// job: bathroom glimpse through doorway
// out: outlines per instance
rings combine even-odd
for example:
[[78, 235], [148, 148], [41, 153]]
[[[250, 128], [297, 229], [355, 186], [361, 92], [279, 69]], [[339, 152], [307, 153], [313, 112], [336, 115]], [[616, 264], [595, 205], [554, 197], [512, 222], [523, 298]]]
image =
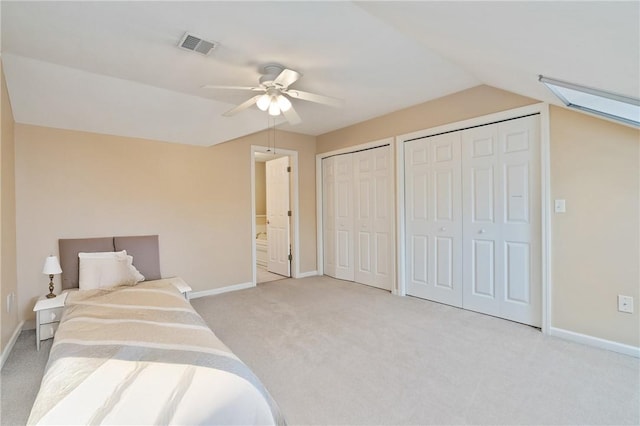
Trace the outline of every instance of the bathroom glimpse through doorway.
[[254, 220], [252, 225], [254, 238], [252, 246], [253, 272], [253, 284], [267, 282], [290, 277], [296, 277], [298, 273], [297, 250], [297, 182], [297, 152], [279, 149], [277, 154], [265, 147], [252, 146], [252, 211]]

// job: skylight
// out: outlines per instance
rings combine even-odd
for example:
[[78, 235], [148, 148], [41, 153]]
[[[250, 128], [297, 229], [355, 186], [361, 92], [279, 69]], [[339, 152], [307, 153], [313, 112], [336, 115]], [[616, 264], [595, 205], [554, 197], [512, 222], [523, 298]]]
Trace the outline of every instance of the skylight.
[[575, 84], [549, 78], [539, 75], [539, 81], [546, 85], [566, 106], [601, 116], [635, 126], [640, 128], [640, 99], [625, 96], [586, 87]]

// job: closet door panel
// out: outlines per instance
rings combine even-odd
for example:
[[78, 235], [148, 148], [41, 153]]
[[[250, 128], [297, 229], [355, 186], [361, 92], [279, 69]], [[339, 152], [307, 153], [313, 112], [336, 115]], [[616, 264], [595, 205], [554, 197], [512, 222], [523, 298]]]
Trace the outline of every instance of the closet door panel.
[[430, 288], [433, 282], [433, 274], [430, 262], [430, 242], [432, 231], [430, 211], [431, 202], [429, 158], [429, 140], [425, 139], [405, 142], [405, 202], [406, 206], [405, 210], [406, 242], [406, 263], [405, 267], [407, 271], [405, 287], [407, 294], [428, 299], [432, 298]]
[[464, 308], [536, 326], [541, 324], [540, 236], [540, 199], [539, 116], [531, 116], [476, 128], [463, 131], [463, 162], [464, 250]]
[[335, 160], [335, 171], [336, 177], [335, 182], [336, 220], [336, 232], [337, 236], [336, 253], [337, 264], [336, 265], [336, 278], [354, 281], [354, 238], [353, 169], [352, 163], [353, 159], [353, 154], [346, 154], [333, 157]]
[[355, 281], [361, 283], [391, 290], [392, 278], [391, 234], [392, 230], [390, 197], [391, 185], [391, 158], [389, 145], [377, 148], [354, 153], [354, 172], [356, 209], [355, 214], [355, 229], [358, 235], [355, 242], [356, 261], [355, 270]]
[[322, 160], [323, 173], [322, 177], [323, 181], [323, 265], [325, 274], [334, 277], [336, 276], [336, 237], [335, 214], [335, 157], [330, 157]]
[[503, 272], [502, 292], [503, 296], [500, 312], [501, 317], [536, 326], [541, 326], [541, 241], [540, 170], [539, 115], [498, 123], [498, 128], [503, 184], [504, 189], [502, 203], [504, 211], [502, 264]]
[[462, 235], [461, 210], [461, 171], [460, 134], [456, 132], [407, 142], [405, 146], [406, 218], [407, 246], [407, 279], [406, 286], [408, 294], [456, 306], [462, 306], [461, 239]]
[[488, 125], [462, 131], [462, 142], [463, 162], [462, 167], [463, 189], [463, 244], [464, 308], [493, 315], [499, 316], [501, 295], [497, 283], [502, 282], [502, 268], [495, 262], [502, 257], [503, 248], [501, 242], [502, 209], [497, 205], [502, 197], [497, 125]]

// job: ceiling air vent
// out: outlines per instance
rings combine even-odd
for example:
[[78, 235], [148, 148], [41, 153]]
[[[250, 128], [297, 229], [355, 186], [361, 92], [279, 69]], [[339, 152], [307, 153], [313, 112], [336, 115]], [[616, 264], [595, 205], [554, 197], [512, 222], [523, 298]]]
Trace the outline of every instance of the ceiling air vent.
[[205, 40], [198, 36], [190, 33], [185, 33], [177, 46], [183, 49], [193, 51], [199, 53], [203, 55], [208, 55], [218, 44], [215, 42]]

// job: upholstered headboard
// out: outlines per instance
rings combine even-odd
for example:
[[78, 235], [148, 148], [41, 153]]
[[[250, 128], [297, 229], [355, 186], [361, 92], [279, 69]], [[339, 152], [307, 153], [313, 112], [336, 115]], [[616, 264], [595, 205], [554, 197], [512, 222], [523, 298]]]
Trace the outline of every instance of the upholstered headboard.
[[133, 256], [133, 265], [144, 275], [146, 280], [160, 279], [159, 248], [158, 235], [142, 236], [108, 237], [96, 238], [70, 239], [59, 239], [59, 250], [62, 273], [62, 289], [79, 288], [79, 265], [78, 252], [103, 252], [127, 250], [127, 253]]

